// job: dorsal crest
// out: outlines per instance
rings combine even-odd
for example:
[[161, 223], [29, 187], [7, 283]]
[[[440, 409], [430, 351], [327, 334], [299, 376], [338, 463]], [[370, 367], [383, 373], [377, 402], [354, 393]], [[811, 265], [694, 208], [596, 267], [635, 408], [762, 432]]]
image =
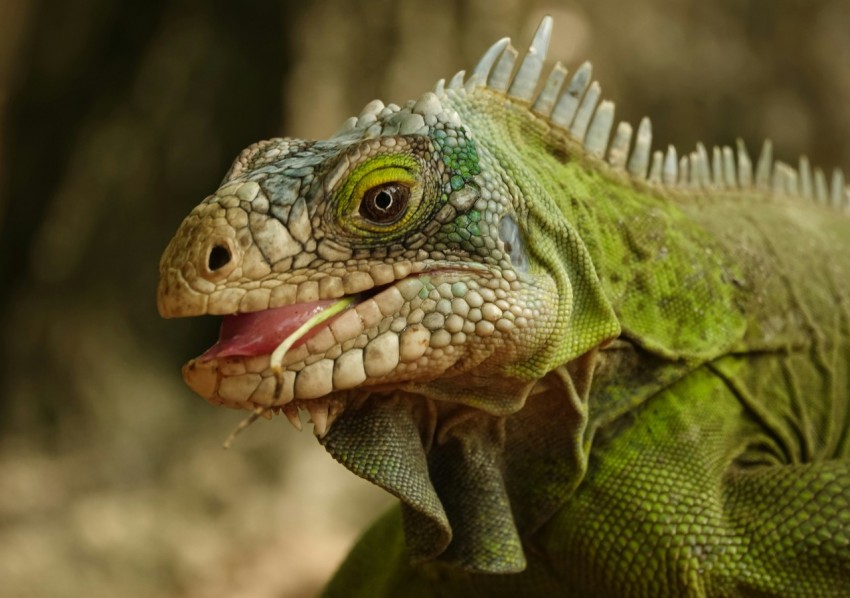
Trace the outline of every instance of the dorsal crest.
[[636, 131], [630, 123], [622, 121], [614, 127], [615, 103], [602, 98], [600, 84], [592, 79], [592, 63], [584, 61], [569, 80], [567, 69], [559, 62], [555, 62], [545, 79], [543, 73], [553, 26], [553, 19], [547, 15], [542, 20], [523, 59], [507, 37], [497, 40], [483, 55], [469, 77], [461, 70], [447, 82], [439, 80], [433, 91], [401, 107], [376, 100], [368, 104], [358, 117], [352, 117], [345, 122], [337, 135], [357, 134], [366, 137], [409, 132], [425, 133], [437, 120], [459, 121], [457, 114], [441, 101], [449, 93], [470, 93], [482, 87], [518, 103], [525, 103], [533, 114], [546, 120], [551, 126], [580, 144], [586, 153], [606, 162], [611, 168], [627, 173], [632, 179], [670, 188], [748, 190], [807, 199], [850, 212], [850, 190], [840, 169], [834, 169], [830, 182], [821, 168], [812, 168], [806, 156], [800, 156], [797, 168], [774, 158], [770, 139], [764, 141], [758, 161], [754, 165], [742, 139], [737, 140], [735, 149], [729, 146], [713, 147], [710, 152], [701, 142], [691, 151], [683, 153], [671, 145], [664, 151], [652, 149], [652, 126], [649, 117], [642, 118]]
[[543, 67], [552, 33], [552, 17], [546, 16], [542, 20], [518, 69], [514, 72], [519, 55], [507, 38], [500, 39], [485, 52], [470, 77], [464, 82], [462, 71], [453, 78], [448, 89], [463, 87], [469, 91], [484, 86], [513, 100], [528, 103], [531, 111], [581, 144], [587, 153], [604, 160], [615, 169], [627, 171], [632, 178], [663, 186], [689, 188], [754, 189], [779, 195], [798, 196], [850, 212], [850, 190], [840, 169], [834, 169], [830, 184], [821, 168], [812, 169], [806, 156], [800, 156], [798, 169], [772, 158], [772, 141], [765, 141], [755, 169], [742, 140], [738, 138], [736, 151], [729, 147], [713, 147], [710, 156], [702, 142], [692, 151], [682, 155], [671, 144], [665, 152], [651, 149], [652, 129], [649, 117], [642, 118], [632, 145], [633, 127], [629, 122], [619, 122], [612, 137], [615, 103], [601, 98], [601, 87], [592, 77], [592, 64], [584, 62], [567, 83], [567, 69], [557, 61], [546, 78], [542, 79]]

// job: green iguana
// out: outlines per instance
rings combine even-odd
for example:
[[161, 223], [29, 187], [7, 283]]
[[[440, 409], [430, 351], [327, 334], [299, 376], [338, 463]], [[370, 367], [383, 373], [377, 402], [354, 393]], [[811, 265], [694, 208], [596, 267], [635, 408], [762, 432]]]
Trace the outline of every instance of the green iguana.
[[584, 63], [568, 83], [560, 62], [541, 80], [552, 20], [546, 17], [523, 60], [505, 38], [492, 45], [469, 78], [462, 73], [403, 106], [372, 101], [329, 140], [274, 139], [253, 144], [236, 159], [222, 186], [188, 215], [162, 257], [158, 304], [163, 317], [225, 315], [218, 343], [182, 370], [188, 385], [211, 402], [264, 414], [281, 412], [299, 428], [298, 409], [308, 410], [321, 445], [346, 468], [397, 496], [401, 503], [366, 532], [325, 592], [330, 596], [683, 596], [850, 596], [850, 191], [837, 171], [830, 189], [822, 172], [801, 159], [798, 171], [772, 159], [769, 142], [754, 169], [744, 148], [698, 149], [678, 159], [675, 149], [651, 153], [651, 122], [642, 120], [632, 145], [632, 126], [621, 122], [610, 139], [614, 113]]

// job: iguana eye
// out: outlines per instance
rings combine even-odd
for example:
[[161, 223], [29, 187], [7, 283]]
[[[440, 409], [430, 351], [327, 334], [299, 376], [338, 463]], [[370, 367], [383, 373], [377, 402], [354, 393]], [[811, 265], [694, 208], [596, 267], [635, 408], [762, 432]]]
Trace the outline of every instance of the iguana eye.
[[391, 224], [399, 220], [407, 210], [410, 193], [410, 187], [397, 182], [391, 182], [372, 187], [366, 191], [360, 203], [359, 212], [364, 219], [376, 224]]

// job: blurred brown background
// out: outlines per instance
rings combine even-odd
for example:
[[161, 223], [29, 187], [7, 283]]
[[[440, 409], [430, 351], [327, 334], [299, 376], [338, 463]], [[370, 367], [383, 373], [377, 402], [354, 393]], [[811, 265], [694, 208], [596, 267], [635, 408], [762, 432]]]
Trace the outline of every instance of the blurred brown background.
[[507, 33], [523, 48], [543, 13], [556, 17], [552, 54], [573, 68], [590, 57], [607, 96], [618, 103], [618, 116], [636, 122], [644, 113], [653, 117], [656, 146], [730, 143], [741, 135], [753, 151], [770, 135], [780, 158], [792, 161], [803, 151], [824, 168], [850, 164], [850, 1], [688, 0], [523, 2], [519, 0], [250, 2], [205, 1], [0, 0], [0, 321], [0, 592], [4, 596], [111, 596], [272, 597], [313, 595], [361, 530], [389, 499], [333, 463], [307, 431], [297, 434], [280, 420], [256, 423], [226, 452], [219, 445], [243, 415], [210, 407], [181, 384], [179, 365], [214, 342], [215, 320], [160, 321], [153, 303], [159, 255], [184, 214], [215, 187], [238, 150], [256, 140], [276, 135], [325, 137], [373, 97], [401, 103], [473, 63], [489, 44]]

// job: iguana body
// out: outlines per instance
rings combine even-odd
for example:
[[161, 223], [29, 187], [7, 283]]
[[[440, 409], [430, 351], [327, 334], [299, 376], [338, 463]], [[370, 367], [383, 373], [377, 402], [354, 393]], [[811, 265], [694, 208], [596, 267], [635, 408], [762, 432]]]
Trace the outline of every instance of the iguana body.
[[243, 151], [221, 188], [191, 213], [162, 258], [159, 306], [164, 316], [253, 313], [225, 320], [219, 344], [183, 370], [189, 385], [214, 403], [297, 416], [297, 408], [309, 409], [321, 442], [343, 465], [400, 497], [402, 504], [366, 533], [327, 590], [328, 595], [635, 595], [847, 595], [850, 591], [850, 231], [843, 180], [836, 176], [828, 199], [822, 175], [777, 164], [764, 152], [754, 177], [746, 152], [716, 151], [711, 169], [703, 148], [678, 162], [674, 151], [656, 158], [648, 180], [650, 125], [645, 120], [630, 151], [631, 128], [621, 123], [609, 147], [613, 104], [597, 106], [598, 89], [583, 66], [560, 94], [565, 70], [557, 64], [539, 95], [535, 94], [551, 23], [545, 19], [523, 63], [512, 77], [516, 52], [503, 40], [494, 45], [465, 84], [462, 75], [402, 108], [373, 103], [329, 141], [270, 140]]

